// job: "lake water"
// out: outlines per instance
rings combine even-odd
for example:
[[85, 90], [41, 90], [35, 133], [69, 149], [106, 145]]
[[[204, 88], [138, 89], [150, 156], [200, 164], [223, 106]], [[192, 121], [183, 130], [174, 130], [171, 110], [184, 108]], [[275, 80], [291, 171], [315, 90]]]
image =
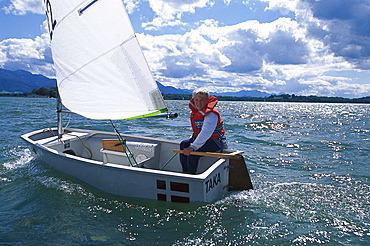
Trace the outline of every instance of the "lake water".
[[[243, 150], [255, 190], [229, 193], [221, 200], [212, 204], [180, 204], [113, 196], [95, 189], [75, 179], [57, 172], [32, 157], [31, 153], [19, 136], [24, 133], [46, 127], [56, 126], [55, 99], [0, 98], [0, 148], [0, 245], [368, 245], [370, 241], [370, 173], [369, 165], [370, 143], [370, 105], [341, 104], [267, 103], [243, 102], [219, 102], [219, 108], [226, 124], [229, 147]], [[166, 101], [169, 108], [181, 115], [175, 120], [151, 119], [115, 122], [120, 132], [176, 140], [180, 141], [191, 134], [186, 101]], [[110, 124], [104, 121], [91, 121], [78, 116], [64, 119], [70, 126], [112, 131]]]

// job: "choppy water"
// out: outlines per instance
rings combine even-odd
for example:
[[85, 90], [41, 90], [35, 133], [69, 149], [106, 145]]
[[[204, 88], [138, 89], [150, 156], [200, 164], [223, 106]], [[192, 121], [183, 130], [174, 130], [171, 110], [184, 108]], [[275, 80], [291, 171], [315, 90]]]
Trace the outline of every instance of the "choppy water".
[[[368, 245], [370, 240], [370, 185], [369, 176], [370, 132], [370, 105], [228, 102], [220, 102], [219, 107], [226, 123], [229, 147], [243, 150], [255, 189], [251, 191], [229, 193], [225, 198], [213, 204], [176, 204], [114, 196], [101, 192], [78, 181], [55, 171], [35, 159], [19, 137], [23, 133], [42, 128], [56, 125], [55, 99], [0, 98], [0, 149], [0, 245]], [[121, 132], [179, 140], [191, 135], [186, 101], [167, 101], [168, 106], [174, 111], [180, 113], [180, 118], [173, 120], [153, 119], [116, 122]], [[70, 120], [70, 126], [112, 131], [111, 126], [102, 121], [90, 121], [74, 115]]]

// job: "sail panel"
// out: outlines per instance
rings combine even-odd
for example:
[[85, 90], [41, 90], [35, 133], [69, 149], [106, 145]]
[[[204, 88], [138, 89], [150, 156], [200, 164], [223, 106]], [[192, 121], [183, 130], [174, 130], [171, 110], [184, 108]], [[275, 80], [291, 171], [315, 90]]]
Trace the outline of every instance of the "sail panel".
[[57, 79], [58, 88], [61, 96], [62, 102], [69, 110], [86, 117], [94, 119], [124, 119], [137, 117], [167, 110], [165, 104], [151, 73], [136, 37], [125, 9], [121, 0], [91, 0], [87, 1], [75, 0], [60, 1], [46, 0], [49, 5], [49, 20], [52, 24], [51, 35], [52, 39], [51, 44]]

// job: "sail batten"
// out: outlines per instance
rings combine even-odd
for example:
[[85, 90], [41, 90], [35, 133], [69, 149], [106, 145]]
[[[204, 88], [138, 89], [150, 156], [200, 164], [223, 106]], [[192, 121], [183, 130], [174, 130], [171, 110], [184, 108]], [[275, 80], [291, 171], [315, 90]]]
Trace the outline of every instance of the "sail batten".
[[125, 9], [121, 0], [92, 0], [88, 1], [78, 0], [57, 1], [53, 0], [46, 0], [48, 8], [48, 21], [55, 24], [50, 31], [52, 37], [51, 44], [53, 58], [55, 66], [58, 87], [62, 102], [70, 111], [92, 119], [125, 119], [138, 117], [166, 110], [166, 105], [148, 66]]
[[81, 8], [81, 9], [78, 10], [79, 14], [81, 15], [89, 8], [94, 4], [100, 0], [94, 0], [92, 1], [86, 5], [87, 6]]

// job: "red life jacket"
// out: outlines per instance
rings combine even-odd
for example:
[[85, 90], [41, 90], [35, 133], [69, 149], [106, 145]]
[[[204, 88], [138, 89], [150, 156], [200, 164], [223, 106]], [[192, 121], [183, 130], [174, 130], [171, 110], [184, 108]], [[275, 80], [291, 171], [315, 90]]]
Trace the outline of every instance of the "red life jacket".
[[211, 139], [216, 139], [221, 137], [225, 135], [225, 130], [223, 126], [223, 121], [220, 114], [216, 108], [215, 107], [218, 101], [218, 99], [217, 98], [213, 96], [209, 96], [209, 100], [208, 101], [207, 106], [200, 111], [197, 110], [194, 105], [195, 105], [193, 97], [190, 101], [189, 106], [190, 110], [191, 108], [191, 113], [190, 118], [193, 131], [193, 137], [197, 137], [201, 130], [203, 125], [205, 115], [206, 115], [212, 112], [218, 115], [218, 121], [215, 130], [211, 136]]

